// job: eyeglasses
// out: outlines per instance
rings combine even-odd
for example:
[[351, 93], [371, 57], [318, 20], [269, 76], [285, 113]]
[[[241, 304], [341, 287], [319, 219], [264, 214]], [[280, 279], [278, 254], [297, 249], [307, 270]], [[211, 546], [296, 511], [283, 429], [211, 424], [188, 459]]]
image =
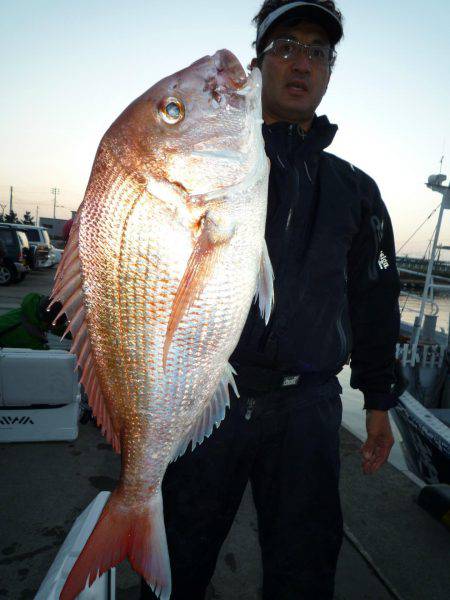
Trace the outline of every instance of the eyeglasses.
[[294, 39], [283, 39], [279, 38], [272, 41], [262, 52], [262, 54], [269, 52], [284, 60], [290, 60], [296, 58], [300, 52], [305, 53], [311, 63], [322, 66], [326, 65], [333, 66], [336, 59], [336, 52], [330, 47], [317, 44], [310, 45], [302, 43]]

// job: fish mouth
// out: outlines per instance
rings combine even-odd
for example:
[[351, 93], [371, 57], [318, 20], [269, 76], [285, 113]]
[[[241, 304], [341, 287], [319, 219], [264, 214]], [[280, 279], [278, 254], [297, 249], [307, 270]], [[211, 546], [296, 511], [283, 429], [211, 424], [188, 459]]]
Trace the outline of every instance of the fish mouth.
[[247, 82], [247, 76], [240, 62], [233, 53], [225, 49], [215, 52], [215, 54], [212, 58], [217, 71], [217, 81], [230, 90], [234, 90], [235, 91], [243, 88]]
[[240, 62], [233, 53], [227, 50], [220, 50], [213, 55], [210, 59], [215, 68], [215, 72], [206, 79], [204, 91], [211, 93], [213, 107], [228, 105], [235, 108], [242, 108], [246, 96], [255, 89], [256, 85], [255, 81], [256, 77], [252, 74], [248, 77]]

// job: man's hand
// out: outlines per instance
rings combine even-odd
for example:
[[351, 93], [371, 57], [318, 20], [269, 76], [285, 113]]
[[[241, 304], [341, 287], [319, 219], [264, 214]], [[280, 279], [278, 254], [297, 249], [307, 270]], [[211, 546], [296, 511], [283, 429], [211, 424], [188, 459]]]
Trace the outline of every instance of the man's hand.
[[377, 471], [387, 460], [394, 441], [389, 419], [389, 415], [387, 411], [373, 410], [367, 410], [366, 418], [367, 440], [360, 450], [363, 456], [362, 467], [364, 474], [371, 474]]

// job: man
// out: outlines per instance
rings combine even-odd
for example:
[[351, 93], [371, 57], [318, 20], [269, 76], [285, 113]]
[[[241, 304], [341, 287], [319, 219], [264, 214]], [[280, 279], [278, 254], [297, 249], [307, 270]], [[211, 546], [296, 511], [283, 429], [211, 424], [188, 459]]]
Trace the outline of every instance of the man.
[[68, 322], [62, 316], [54, 327], [52, 323], [61, 310], [61, 303], [55, 303], [49, 310], [50, 298], [37, 293], [28, 293], [24, 297], [19, 308], [11, 310], [0, 316], [0, 347], [19, 348], [27, 348], [35, 350], [48, 350], [47, 332], [51, 331], [55, 335], [63, 335]]
[[[267, 153], [271, 161], [266, 238], [275, 274], [275, 308], [267, 328], [254, 305], [231, 361], [236, 370], [241, 399], [233, 399], [225, 420], [209, 439], [169, 467], [163, 485], [166, 526], [173, 574], [173, 600], [202, 600], [215, 567], [217, 556], [232, 523], [246, 485], [250, 479], [257, 512], [264, 573], [263, 600], [325, 600], [333, 598], [335, 568], [342, 540], [342, 518], [338, 491], [339, 469], [339, 430], [341, 422], [341, 389], [336, 377], [351, 352], [352, 386], [364, 392], [368, 438], [362, 449], [364, 473], [373, 473], [386, 461], [393, 442], [387, 410], [397, 403], [394, 370], [394, 350], [399, 328], [398, 296], [399, 288], [391, 223], [375, 182], [357, 168], [323, 150], [332, 142], [338, 127], [314, 114], [327, 88], [335, 58], [335, 47], [343, 35], [341, 15], [331, 0], [296, 2], [266, 0], [255, 19], [257, 30], [255, 62], [262, 71], [263, 131]], [[155, 598], [144, 584], [141, 598]]]
[[64, 225], [62, 233], [63, 240], [67, 243], [73, 223], [73, 219], [69, 219]]

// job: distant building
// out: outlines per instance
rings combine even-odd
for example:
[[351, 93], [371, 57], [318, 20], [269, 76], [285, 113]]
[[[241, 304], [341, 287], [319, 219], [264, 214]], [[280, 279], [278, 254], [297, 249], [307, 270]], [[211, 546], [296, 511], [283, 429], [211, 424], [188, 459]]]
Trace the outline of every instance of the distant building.
[[68, 219], [56, 219], [43, 217], [39, 217], [39, 226], [45, 227], [48, 231], [49, 235], [52, 240], [63, 240], [63, 229], [65, 224], [67, 223]]

